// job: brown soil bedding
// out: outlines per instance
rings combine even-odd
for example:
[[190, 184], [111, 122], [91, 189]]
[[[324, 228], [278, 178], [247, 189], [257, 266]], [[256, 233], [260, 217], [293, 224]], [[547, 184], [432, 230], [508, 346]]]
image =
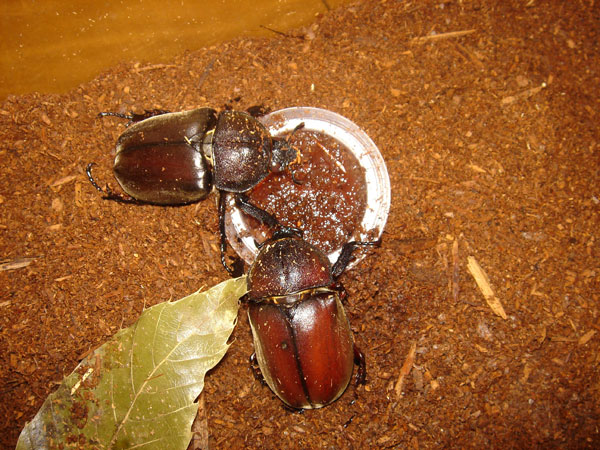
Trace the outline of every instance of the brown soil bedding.
[[[204, 396], [211, 448], [527, 448], [591, 448], [600, 446], [600, 267], [599, 263], [600, 143], [598, 134], [600, 87], [600, 11], [595, 1], [362, 1], [318, 18], [312, 27], [268, 40], [238, 40], [175, 58], [169, 66], [120, 65], [68, 94], [11, 97], [0, 106], [0, 231], [1, 259], [33, 258], [26, 267], [0, 271], [0, 443], [13, 449], [20, 430], [81, 357], [137, 318], [143, 308], [228, 278], [219, 261], [216, 197], [185, 207], [130, 206], [103, 201], [83, 174], [87, 162], [97, 161], [96, 177], [113, 183], [111, 150], [124, 125], [116, 119], [96, 120], [98, 111], [182, 110], [207, 105], [219, 107], [240, 96], [234, 107], [241, 109], [262, 103], [273, 109], [294, 106], [315, 106], [338, 112], [360, 125], [378, 145], [388, 165], [392, 187], [392, 207], [382, 246], [341, 278], [351, 296], [346, 309], [358, 344], [367, 354], [368, 385], [350, 389], [332, 406], [300, 414], [287, 411], [269, 390], [255, 381], [246, 360], [253, 348], [244, 306], [227, 357], [208, 375]], [[506, 313], [506, 320], [492, 312], [466, 266], [469, 255], [479, 261]], [[402, 368], [414, 342], [414, 366], [402, 379]]]

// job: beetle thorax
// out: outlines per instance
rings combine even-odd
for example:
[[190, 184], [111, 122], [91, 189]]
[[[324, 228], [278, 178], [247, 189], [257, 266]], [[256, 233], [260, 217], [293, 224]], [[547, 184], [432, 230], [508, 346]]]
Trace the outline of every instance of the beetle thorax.
[[[248, 274], [249, 299], [256, 302], [260, 299], [281, 298], [290, 297], [311, 289], [326, 288], [332, 285], [334, 281], [331, 274], [331, 267], [327, 256], [306, 241], [296, 238], [287, 237], [268, 243], [262, 248]], [[281, 303], [289, 303], [283, 299]]]

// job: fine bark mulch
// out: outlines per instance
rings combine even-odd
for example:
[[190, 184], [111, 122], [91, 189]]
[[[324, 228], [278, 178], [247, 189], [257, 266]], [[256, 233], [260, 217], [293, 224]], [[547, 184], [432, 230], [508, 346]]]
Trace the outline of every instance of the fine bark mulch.
[[[362, 127], [376, 143], [387, 163], [392, 187], [392, 206], [382, 245], [340, 278], [349, 293], [346, 309], [357, 343], [367, 356], [368, 384], [351, 388], [331, 406], [299, 414], [286, 410], [268, 389], [255, 381], [247, 363], [253, 347], [244, 305], [229, 353], [205, 380], [204, 407], [211, 448], [594, 448], [600, 447], [600, 342], [599, 187], [600, 12], [594, 1], [361, 1], [318, 17], [312, 26], [268, 39], [241, 39], [175, 57], [169, 65], [122, 64], [65, 95], [28, 95], [8, 98], [0, 107], [0, 225], [2, 269], [0, 273], [0, 438], [3, 448], [14, 448], [20, 430], [79, 360], [123, 327], [131, 325], [145, 307], [218, 283], [228, 277], [219, 260], [216, 197], [185, 207], [132, 206], [103, 201], [84, 176], [85, 165], [95, 160], [97, 179], [115, 184], [111, 172], [115, 140], [124, 128], [121, 120], [95, 118], [98, 111], [186, 110], [201, 106], [247, 108], [256, 104], [276, 109], [292, 106], [315, 106], [341, 113]], [[488, 304], [470, 269], [474, 259], [484, 271], [495, 296]]]

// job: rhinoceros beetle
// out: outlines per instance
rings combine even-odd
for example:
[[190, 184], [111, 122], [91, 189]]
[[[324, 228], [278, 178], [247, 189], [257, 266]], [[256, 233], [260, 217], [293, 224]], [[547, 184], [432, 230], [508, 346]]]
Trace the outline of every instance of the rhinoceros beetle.
[[288, 233], [277, 233], [263, 245], [249, 271], [247, 280], [248, 288], [247, 300], [249, 304], [248, 314], [254, 341], [255, 353], [251, 358], [256, 370], [275, 394], [289, 407], [302, 410], [322, 407], [331, 403], [341, 396], [351, 380], [354, 364], [358, 365], [356, 384], [365, 382], [366, 368], [364, 356], [354, 343], [352, 332], [342, 304], [346, 295], [343, 286], [337, 280], [345, 269], [355, 248], [362, 245], [376, 245], [380, 242], [350, 242], [344, 246], [336, 263], [332, 266], [325, 254], [299, 236]]
[[211, 108], [201, 108], [193, 110], [173, 113], [162, 110], [149, 110], [142, 114], [99, 113], [99, 117], [114, 116], [129, 120], [127, 128], [119, 137], [116, 144], [116, 155], [113, 168], [115, 176], [124, 193], [113, 192], [108, 186], [101, 188], [92, 176], [91, 170], [94, 163], [88, 165], [86, 171], [91, 184], [108, 199], [125, 203], [167, 205], [182, 205], [202, 200], [215, 188], [219, 193], [218, 213], [221, 238], [221, 261], [231, 275], [239, 275], [244, 265], [239, 260], [230, 268], [225, 259], [226, 246], [225, 223], [226, 193], [233, 193], [238, 208], [273, 229], [278, 227], [278, 221], [274, 216], [250, 203], [245, 193], [253, 188], [271, 172], [282, 171], [299, 158], [297, 152], [289, 143], [289, 138], [273, 137], [256, 118], [245, 112], [226, 110], [219, 113]]

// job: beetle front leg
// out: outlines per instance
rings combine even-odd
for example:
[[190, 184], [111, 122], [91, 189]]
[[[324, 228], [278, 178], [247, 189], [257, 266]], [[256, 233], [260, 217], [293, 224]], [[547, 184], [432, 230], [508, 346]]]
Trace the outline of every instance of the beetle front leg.
[[225, 227], [226, 199], [226, 193], [222, 192], [219, 192], [218, 216], [219, 218], [220, 243], [221, 261], [223, 266], [232, 277], [237, 277], [242, 275], [244, 271], [244, 262], [239, 258], [235, 258], [231, 268], [229, 267], [226, 260], [227, 243], [227, 239]]
[[247, 195], [239, 193], [235, 195], [236, 206], [240, 209], [245, 213], [254, 218], [263, 224], [267, 225], [270, 229], [274, 229], [279, 227], [279, 222], [273, 215], [251, 203]]
[[249, 357], [250, 369], [251, 369], [256, 380], [260, 382], [263, 386], [267, 384], [263, 376], [261, 371], [257, 360], [256, 353], [251, 353], [253, 354]]
[[273, 215], [251, 203], [247, 195], [239, 192], [235, 197], [236, 206], [245, 213], [265, 225], [277, 235], [287, 235], [302, 236], [302, 231], [294, 227], [283, 226]]

